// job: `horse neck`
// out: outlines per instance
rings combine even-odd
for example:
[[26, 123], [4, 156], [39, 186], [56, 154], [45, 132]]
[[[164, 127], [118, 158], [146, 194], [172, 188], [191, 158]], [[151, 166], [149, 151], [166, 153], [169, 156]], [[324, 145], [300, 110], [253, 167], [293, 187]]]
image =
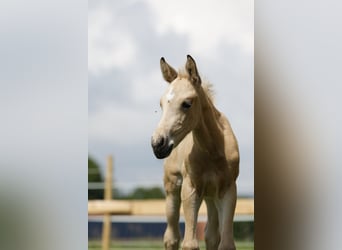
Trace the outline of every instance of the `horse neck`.
[[194, 147], [198, 150], [203, 152], [210, 153], [212, 156], [224, 154], [223, 139], [223, 133], [219, 121], [221, 115], [207, 95], [203, 91], [203, 97], [199, 99], [201, 99], [201, 118], [198, 124], [193, 131]]

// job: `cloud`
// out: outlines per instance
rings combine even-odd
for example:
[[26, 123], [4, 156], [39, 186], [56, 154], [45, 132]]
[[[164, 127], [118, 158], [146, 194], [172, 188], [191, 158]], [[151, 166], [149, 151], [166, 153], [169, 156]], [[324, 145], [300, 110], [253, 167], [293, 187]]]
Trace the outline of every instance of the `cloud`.
[[115, 68], [123, 69], [129, 65], [133, 61], [136, 50], [136, 46], [134, 41], [128, 32], [115, 21], [116, 14], [113, 9], [109, 10], [103, 6], [99, 7], [89, 11], [88, 26], [88, 70], [93, 74], [99, 74], [103, 71], [108, 71]]
[[167, 86], [167, 82], [166, 84], [162, 79], [161, 73], [158, 66], [157, 68], [156, 66], [156, 70], [149, 72], [145, 75], [144, 75], [137, 77], [133, 77], [133, 82], [132, 80], [133, 85], [132, 92], [132, 98], [138, 102], [140, 103], [144, 103], [148, 102], [153, 103], [159, 107], [159, 99]]
[[110, 142], [121, 145], [138, 144], [145, 140], [150, 138], [152, 134], [152, 128], [157, 123], [158, 117], [151, 111], [149, 112], [153, 114], [148, 115], [138, 107], [134, 107], [130, 106], [128, 107], [116, 104], [114, 105], [107, 104], [101, 108], [96, 112], [89, 114], [89, 119], [88, 123], [89, 127], [89, 141], [99, 141]]
[[176, 4], [173, 0], [168, 2], [149, 0], [149, 5], [158, 19], [156, 26], [159, 33], [164, 34], [173, 31], [187, 35], [190, 42], [190, 46], [195, 53], [203, 53], [209, 56], [217, 49], [219, 43], [223, 41], [229, 44], [238, 45], [245, 53], [253, 53], [254, 48], [253, 37], [254, 1], [195, 1], [197, 0], [182, 1]]

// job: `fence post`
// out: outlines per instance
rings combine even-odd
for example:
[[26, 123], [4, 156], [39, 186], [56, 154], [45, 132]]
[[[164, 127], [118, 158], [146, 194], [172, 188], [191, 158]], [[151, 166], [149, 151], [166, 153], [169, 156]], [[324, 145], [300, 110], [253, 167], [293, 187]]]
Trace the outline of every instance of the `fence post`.
[[[112, 182], [113, 164], [113, 160], [111, 155], [110, 154], [107, 158], [107, 163], [105, 177], [105, 182], [104, 199], [107, 200], [111, 200], [112, 198]], [[105, 213], [107, 214], [104, 214], [103, 224], [102, 239], [102, 249], [105, 250], [109, 250], [110, 248], [111, 234], [111, 214], [109, 213]]]

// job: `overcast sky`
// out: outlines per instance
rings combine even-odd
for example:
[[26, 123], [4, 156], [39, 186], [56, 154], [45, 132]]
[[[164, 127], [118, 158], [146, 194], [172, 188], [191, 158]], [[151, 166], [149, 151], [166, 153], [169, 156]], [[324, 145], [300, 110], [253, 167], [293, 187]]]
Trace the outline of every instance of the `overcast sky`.
[[114, 177], [117, 187], [126, 190], [138, 186], [162, 185], [163, 173], [162, 161], [155, 158], [150, 145], [150, 138], [161, 116], [159, 101], [160, 97], [167, 87], [160, 73], [159, 62], [160, 57], [164, 57], [174, 68], [178, 69], [184, 66], [187, 54], [191, 54], [197, 64], [200, 74], [214, 85], [216, 105], [229, 119], [237, 137], [241, 153], [240, 175], [238, 179], [238, 194], [253, 194], [254, 178], [254, 50], [254, 1], [144, 1], [140, 0], [128, 1], [89, 1], [88, 17], [88, 73], [89, 95], [89, 153], [103, 168], [108, 154], [114, 155]]

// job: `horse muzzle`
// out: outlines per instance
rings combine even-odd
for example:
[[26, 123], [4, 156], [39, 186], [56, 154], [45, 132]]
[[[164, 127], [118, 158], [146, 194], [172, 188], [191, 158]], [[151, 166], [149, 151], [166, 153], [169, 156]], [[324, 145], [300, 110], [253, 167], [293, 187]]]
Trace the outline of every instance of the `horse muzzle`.
[[168, 137], [161, 137], [163, 136], [159, 137], [155, 140], [152, 136], [151, 144], [154, 153], [156, 157], [156, 158], [161, 159], [168, 157], [172, 151], [174, 144], [172, 140], [171, 139], [170, 141]]

